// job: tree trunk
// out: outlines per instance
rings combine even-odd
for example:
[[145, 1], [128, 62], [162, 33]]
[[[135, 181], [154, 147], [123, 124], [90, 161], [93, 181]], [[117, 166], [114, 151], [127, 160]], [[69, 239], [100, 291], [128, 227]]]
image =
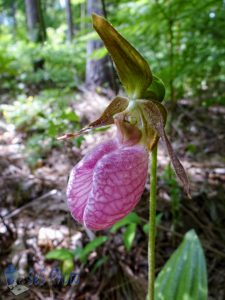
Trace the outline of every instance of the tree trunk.
[[67, 31], [67, 35], [68, 41], [70, 41], [71, 43], [74, 34], [73, 21], [72, 15], [71, 2], [70, 0], [65, 0], [66, 11], [67, 25], [68, 29]]
[[27, 21], [29, 36], [30, 40], [34, 42], [44, 42], [46, 39], [46, 33], [44, 21], [42, 13], [41, 5], [41, 1], [39, 0], [25, 0], [26, 9]]
[[11, 14], [13, 22], [13, 31], [15, 37], [16, 34], [17, 25], [16, 14], [16, 3], [13, 1], [11, 4]]
[[[91, 54], [96, 50], [102, 47], [103, 45], [102, 41], [98, 39], [99, 40], [94, 40], [88, 41], [87, 46], [87, 53], [86, 70], [86, 74], [85, 83], [88, 88], [93, 88], [97, 86], [102, 86], [107, 85], [115, 90], [115, 79], [113, 73], [112, 66], [109, 59], [108, 55], [101, 59], [96, 59], [90, 58]], [[101, 0], [87, 0], [87, 12], [90, 17], [92, 13], [96, 13], [103, 16], [103, 9]]]

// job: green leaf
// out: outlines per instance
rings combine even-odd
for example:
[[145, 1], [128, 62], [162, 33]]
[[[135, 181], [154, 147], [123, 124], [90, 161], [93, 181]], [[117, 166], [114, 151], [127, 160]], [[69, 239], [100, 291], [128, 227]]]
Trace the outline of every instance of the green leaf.
[[68, 260], [64, 260], [62, 264], [62, 273], [64, 280], [65, 283], [69, 280], [71, 272], [74, 270], [74, 263], [73, 259], [66, 259]]
[[170, 299], [177, 300], [207, 300], [207, 272], [205, 259], [203, 250], [200, 242], [194, 230], [191, 230], [186, 234], [182, 243], [167, 262], [159, 274], [156, 280], [155, 287], [155, 300], [166, 300]]
[[52, 259], [56, 260], [63, 261], [70, 259], [73, 259], [74, 255], [74, 253], [68, 249], [62, 248], [60, 249], [55, 249], [47, 253], [45, 257], [47, 259]]
[[111, 56], [116, 66], [117, 71], [121, 81], [125, 88], [129, 96], [135, 98], [139, 98], [146, 90], [152, 81], [152, 74], [148, 64], [146, 61], [132, 45], [124, 38], [120, 35], [108, 21], [101, 17], [93, 13], [92, 17], [93, 21], [93, 25], [95, 29], [103, 41]]
[[108, 237], [104, 236], [101, 236], [96, 238], [87, 244], [83, 249], [81, 248], [77, 248], [74, 252], [75, 257], [77, 257], [82, 263], [86, 263], [88, 256], [88, 255], [98, 247], [104, 243], [108, 240]]
[[123, 239], [126, 250], [128, 250], [128, 252], [131, 248], [136, 234], [136, 229], [137, 225], [134, 223], [132, 223], [128, 225], [123, 235]]
[[132, 212], [129, 214], [121, 220], [114, 224], [111, 229], [110, 231], [111, 233], [115, 233], [117, 230], [124, 226], [128, 224], [134, 223], [136, 224], [140, 224], [141, 222], [140, 218], [139, 217], [135, 212]]

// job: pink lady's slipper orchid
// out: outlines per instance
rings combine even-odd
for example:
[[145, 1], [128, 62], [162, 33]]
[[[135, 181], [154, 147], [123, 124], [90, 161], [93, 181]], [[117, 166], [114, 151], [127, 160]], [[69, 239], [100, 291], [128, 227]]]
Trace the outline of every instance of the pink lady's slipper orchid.
[[144, 189], [148, 171], [148, 160], [149, 152], [155, 147], [160, 136], [167, 148], [175, 170], [188, 193], [188, 180], [183, 167], [174, 153], [164, 129], [167, 114], [165, 108], [160, 102], [164, 99], [165, 90], [162, 81], [152, 74], [148, 64], [140, 54], [102, 17], [93, 14], [93, 21], [94, 27], [104, 42], [116, 66], [119, 77], [130, 99], [117, 96], [109, 105], [98, 120], [93, 122], [76, 134], [66, 134], [60, 139], [75, 137], [97, 127], [113, 124], [117, 126], [117, 137], [99, 145], [88, 154], [72, 169], [68, 184], [67, 193], [68, 205], [74, 219], [93, 230], [106, 229], [129, 213], [139, 201]]

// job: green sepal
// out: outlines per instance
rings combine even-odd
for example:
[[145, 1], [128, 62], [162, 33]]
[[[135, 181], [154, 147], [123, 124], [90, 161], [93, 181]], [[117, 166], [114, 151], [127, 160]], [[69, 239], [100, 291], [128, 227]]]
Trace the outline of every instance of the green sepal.
[[124, 87], [129, 97], [135, 99], [140, 98], [144, 93], [152, 81], [152, 74], [148, 64], [146, 61], [139, 53], [126, 39], [121, 36], [107, 20], [100, 16], [93, 14], [92, 17], [93, 22], [93, 26], [103, 41], [111, 56], [116, 66], [117, 72]]
[[153, 79], [151, 84], [145, 92], [143, 98], [146, 99], [156, 100], [157, 101], [162, 102], [165, 96], [165, 86], [162, 80], [156, 76], [154, 75], [153, 74]]

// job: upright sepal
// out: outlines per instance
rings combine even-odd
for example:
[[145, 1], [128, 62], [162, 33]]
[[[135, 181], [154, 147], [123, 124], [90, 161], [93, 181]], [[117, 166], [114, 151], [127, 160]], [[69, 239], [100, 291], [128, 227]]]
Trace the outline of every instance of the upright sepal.
[[132, 98], [140, 98], [146, 90], [152, 81], [152, 74], [148, 64], [145, 60], [131, 44], [117, 32], [111, 24], [102, 17], [95, 14], [92, 15], [93, 22], [93, 26], [103, 41], [111, 56], [116, 66], [118, 74], [123, 85], [126, 90], [127, 94]]

